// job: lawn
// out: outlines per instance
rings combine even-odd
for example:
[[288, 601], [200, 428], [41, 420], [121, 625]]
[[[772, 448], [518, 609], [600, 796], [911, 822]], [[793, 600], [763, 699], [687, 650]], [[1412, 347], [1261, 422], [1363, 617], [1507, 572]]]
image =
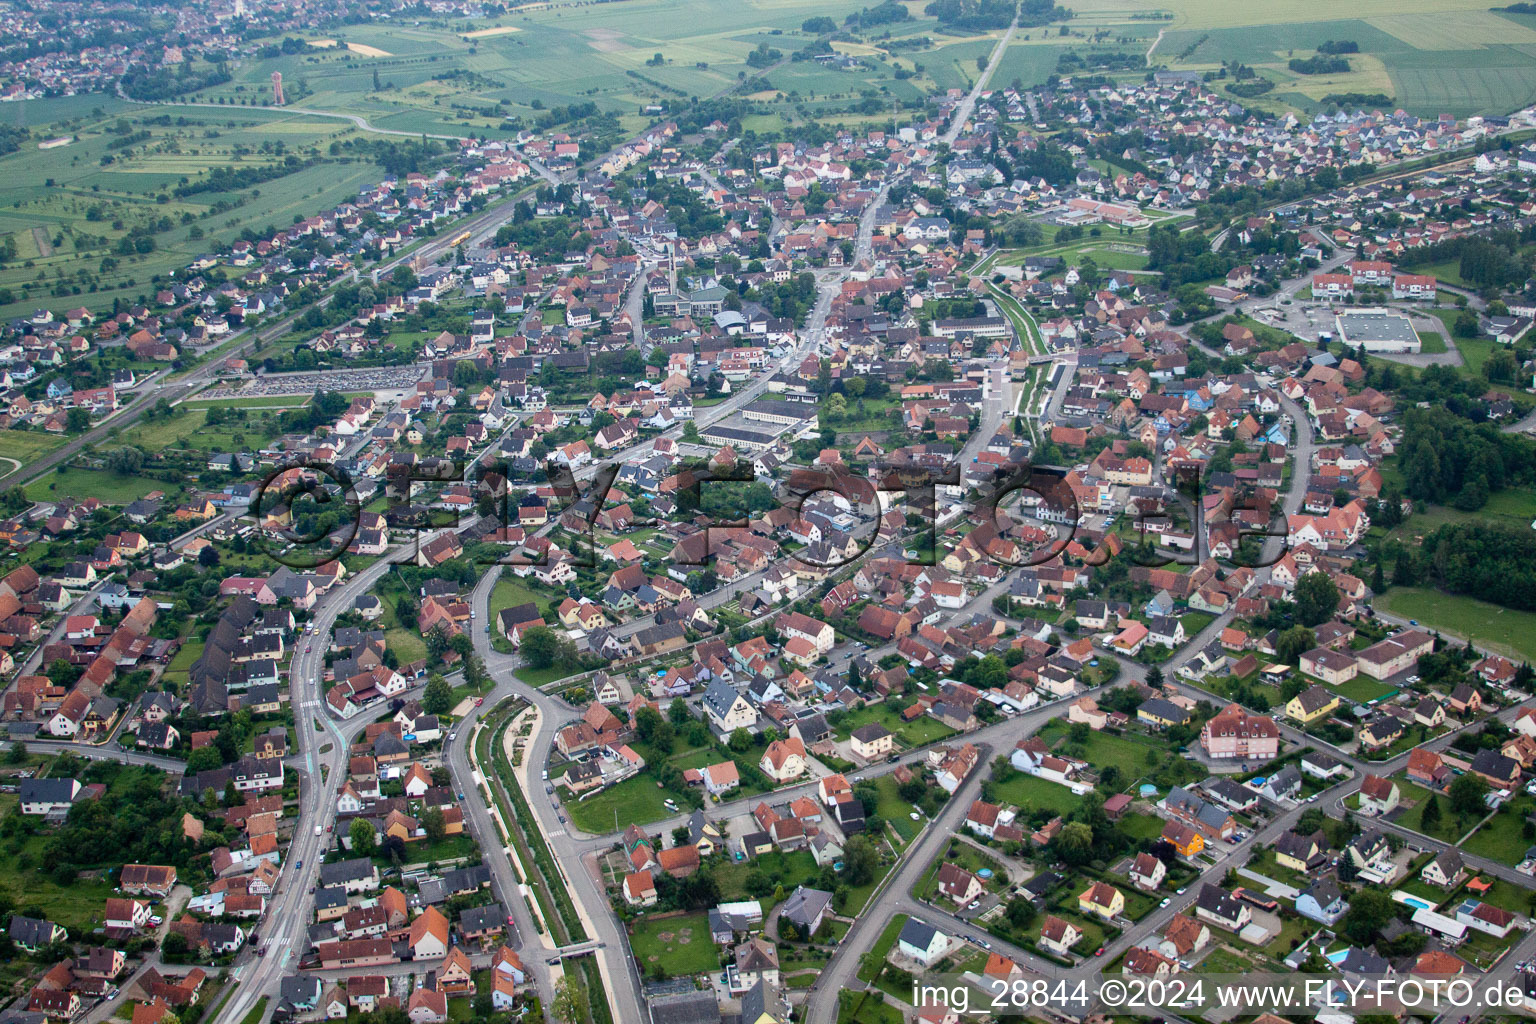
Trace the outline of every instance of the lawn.
[[[1197, 973], [1206, 974], [1217, 974], [1240, 975], [1251, 973], [1254, 969], [1251, 963], [1226, 947], [1217, 946], [1198, 964]], [[1220, 940], [1213, 937], [1213, 941]]]
[[494, 585], [489, 604], [489, 613], [493, 627], [496, 625], [498, 615], [501, 610], [526, 603], [532, 603], [542, 608], [552, 595], [547, 593], [542, 596], [534, 591], [510, 573], [505, 572]]
[[215, 399], [192, 399], [182, 402], [181, 406], [191, 409], [226, 408], [267, 408], [284, 410], [303, 407], [308, 404], [312, 396], [294, 395], [252, 395], [247, 397]]
[[850, 712], [836, 728], [835, 735], [845, 741], [854, 729], [871, 722], [881, 724], [895, 735], [899, 741], [909, 747], [917, 746], [942, 740], [955, 735], [955, 731], [930, 716], [924, 715], [910, 722], [903, 722], [896, 704], [886, 701]]
[[1274, 849], [1265, 849], [1251, 857], [1246, 866], [1252, 871], [1284, 884], [1300, 889], [1306, 889], [1310, 884], [1308, 878], [1303, 874], [1281, 866], [1277, 863]]
[[1533, 845], [1533, 841], [1522, 834], [1524, 818], [1536, 809], [1536, 800], [1522, 796], [1504, 805], [1463, 844], [1463, 849], [1470, 853], [1513, 867], [1523, 859], [1525, 851]]
[[518, 679], [531, 686], [542, 687], [566, 677], [576, 674], [579, 670], [575, 670], [557, 665], [541, 669], [524, 666], [515, 670], [514, 674]]
[[1383, 609], [1397, 616], [1416, 619], [1424, 626], [1461, 639], [1469, 638], [1480, 645], [1520, 661], [1536, 661], [1536, 613], [1514, 610], [1466, 596], [1448, 594], [1424, 588], [1393, 587], [1377, 600]]
[[[78, 879], [68, 886], [58, 886], [46, 872], [47, 864], [39, 864], [47, 838], [47, 832], [27, 838], [19, 855], [6, 856], [8, 867], [0, 872], [0, 897], [16, 908], [37, 908], [43, 912], [43, 916], [77, 932], [89, 932], [102, 923], [105, 899], [115, 895], [112, 885], [104, 879]], [[9, 815], [18, 813], [19, 799], [15, 794], [0, 795], [0, 820]]]
[[860, 993], [844, 990], [839, 993], [839, 1004], [837, 1024], [903, 1024], [903, 1014], [897, 1007], [887, 1003], [879, 992], [866, 992]]
[[622, 829], [631, 824], [645, 824], [673, 816], [663, 803], [671, 794], [657, 786], [656, 781], [644, 772], [580, 801], [567, 801], [563, 804], [572, 824], [580, 830], [592, 833], [603, 834]]
[[969, 844], [951, 839], [939, 856], [935, 857], [913, 890], [918, 899], [930, 900], [944, 907], [950, 901], [938, 891], [937, 873], [943, 864], [952, 863], [975, 874], [983, 870], [991, 870], [991, 876], [983, 880], [986, 887], [995, 892], [1007, 889], [1007, 874], [996, 860], [987, 856]]
[[120, 444], [133, 445], [150, 452], [160, 452], [169, 449], [189, 449], [210, 453], [258, 449], [266, 445], [276, 432], [276, 422], [271, 412], [255, 413], [242, 422], [227, 421], [210, 427], [206, 422], [209, 412], [205, 409], [192, 409], [179, 416], [143, 421], [121, 434], [117, 439]]
[[1413, 806], [1400, 811], [1395, 821], [1399, 825], [1444, 841], [1453, 843], [1462, 836], [1470, 825], [1462, 825], [1455, 814], [1451, 812], [1449, 800], [1444, 797], [1437, 797], [1442, 818], [1435, 829], [1427, 830], [1423, 827], [1422, 818], [1423, 811], [1431, 795], [1430, 791], [1408, 781], [1399, 776], [1393, 780], [1399, 788], [1400, 800], [1404, 806], [1412, 802]]
[[909, 816], [918, 809], [906, 801], [898, 794], [898, 784], [890, 773], [878, 777], [873, 783], [879, 792], [875, 814], [888, 822], [900, 836], [904, 843], [909, 842], [918, 834], [924, 823], [921, 819], [914, 820]]
[[[1492, 880], [1494, 885], [1485, 893], [1477, 898], [1484, 902], [1518, 914], [1528, 915], [1533, 912], [1533, 899], [1536, 899], [1536, 892], [1516, 885], [1504, 880]], [[1456, 892], [1454, 896], [1456, 903], [1470, 895], [1464, 887]], [[1446, 898], [1442, 892], [1441, 899]]]
[[862, 958], [857, 974], [858, 979], [871, 983], [883, 967], [886, 958], [891, 948], [895, 946], [900, 932], [908, 919], [906, 914], [897, 914], [890, 919], [868, 954]]
[[0, 456], [15, 459], [21, 462], [24, 466], [66, 444], [67, 438], [39, 431], [29, 431], [5, 429], [0, 431]]
[[242, 1024], [258, 1024], [264, 1017], [268, 1000], [268, 996], [262, 996], [243, 1019]]
[[[781, 886], [787, 897], [798, 885], [813, 885], [820, 871], [809, 849], [786, 853], [774, 851], [748, 861], [719, 861], [712, 872], [720, 888], [722, 901], [744, 901], [756, 898], [747, 891], [746, 880], [751, 873], [760, 872], [765, 875], [777, 886]], [[775, 903], [771, 893], [758, 899], [766, 916]]]
[[1064, 815], [1074, 810], [1082, 802], [1068, 788], [1042, 779], [1020, 773], [1016, 777], [995, 787], [998, 799], [1005, 804], [1015, 804], [1023, 810], [1044, 809]]
[[1368, 703], [1373, 700], [1378, 701], [1395, 692], [1396, 688], [1364, 675], [1357, 675], [1355, 678], [1338, 685], [1323, 683], [1324, 687], [1355, 703]]
[[657, 965], [670, 976], [679, 977], [711, 972], [719, 966], [719, 955], [710, 937], [707, 913], [694, 913], [660, 919], [648, 917], [635, 922], [630, 933], [631, 948], [643, 974], [648, 972]]
[[1431, 505], [1421, 512], [1417, 512], [1402, 524], [1387, 532], [1386, 536], [1408, 543], [1414, 542], [1443, 525], [1476, 521], [1497, 523], [1524, 530], [1536, 516], [1536, 489], [1511, 487], [1493, 492], [1484, 506], [1472, 512], [1466, 512], [1447, 506]]
[[28, 498], [35, 500], [48, 500], [66, 497], [81, 499], [95, 497], [108, 504], [127, 504], [140, 498], [153, 491], [160, 490], [173, 495], [179, 493], [179, 488], [175, 485], [143, 475], [124, 476], [105, 470], [62, 468], [46, 474], [29, 483], [25, 489]]
[[[1147, 768], [1147, 752], [1152, 751], [1161, 756], [1167, 749], [1166, 744], [1133, 735], [1111, 735], [1104, 731], [1090, 732], [1088, 740], [1082, 744], [1067, 744], [1075, 756], [1079, 746], [1083, 751], [1082, 758], [1100, 770], [1113, 766], [1118, 768], [1124, 780], [1132, 780], [1143, 774]], [[1067, 735], [1067, 726], [1064, 720], [1056, 719], [1040, 732], [1053, 746], [1057, 738]]]
[[382, 601], [383, 613], [374, 626], [384, 630], [386, 647], [395, 652], [398, 664], [404, 665], [427, 658], [427, 651], [425, 642], [418, 631], [399, 626], [395, 610], [391, 601], [386, 599]]
[[1125, 814], [1119, 819], [1118, 826], [1121, 831], [1132, 838], [1139, 840], [1143, 839], [1150, 840], [1156, 839], [1160, 835], [1165, 824], [1164, 820], [1154, 815], [1141, 813], [1130, 812]]
[[164, 675], [168, 678], [185, 682], [187, 674], [192, 664], [200, 657], [204, 647], [204, 641], [190, 637], [182, 645], [168, 664]]

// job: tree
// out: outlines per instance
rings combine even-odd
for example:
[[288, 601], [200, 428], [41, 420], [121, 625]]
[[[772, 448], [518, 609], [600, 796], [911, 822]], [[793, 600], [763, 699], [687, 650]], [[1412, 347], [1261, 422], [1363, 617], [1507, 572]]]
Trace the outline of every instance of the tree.
[[549, 1011], [552, 1017], [563, 1024], [577, 1024], [587, 1019], [588, 1009], [588, 1000], [586, 990], [573, 974], [566, 972], [556, 984], [554, 996]]
[[446, 835], [446, 822], [442, 810], [436, 807], [431, 807], [423, 811], [420, 817], [420, 823], [424, 830], [428, 841], [435, 844], [443, 839]]
[[636, 713], [634, 723], [638, 738], [662, 753], [667, 753], [672, 750], [675, 740], [675, 730], [672, 723], [663, 718], [655, 709], [649, 706], [643, 706]]
[[82, 407], [76, 407], [68, 410], [66, 417], [66, 430], [71, 433], [79, 433], [89, 429], [91, 421], [89, 411]]
[[1430, 791], [1421, 814], [1420, 831], [1433, 835], [1438, 827], [1442, 817], [1438, 796]]
[[855, 887], [867, 884], [873, 880], [879, 859], [876, 849], [865, 835], [855, 835], [848, 840], [844, 850], [845, 860], [844, 879], [848, 885]]
[[525, 630], [520, 650], [530, 667], [536, 669], [547, 669], [553, 665], [559, 652], [559, 637], [548, 627], [538, 626]]
[[1285, 664], [1298, 665], [1302, 654], [1316, 646], [1315, 632], [1304, 626], [1298, 625], [1289, 628], [1281, 633], [1276, 641], [1276, 654]]
[[444, 715], [453, 707], [453, 697], [451, 685], [441, 675], [433, 674], [430, 678], [424, 691], [422, 699], [422, 707], [425, 712], [432, 715]]
[[669, 721], [675, 726], [683, 726], [694, 720], [685, 700], [679, 698], [673, 700], [668, 708], [667, 716]]
[[126, 446], [113, 450], [107, 457], [107, 466], [114, 474], [122, 476], [131, 476], [139, 474], [142, 470], [144, 463], [144, 454], [142, 450], [131, 446]]
[[368, 820], [360, 817], [354, 819], [349, 827], [348, 836], [352, 852], [359, 856], [370, 856], [375, 848], [376, 839], [374, 829]]
[[1450, 785], [1448, 792], [1451, 808], [1459, 817], [1466, 818], [1481, 816], [1487, 809], [1484, 798], [1488, 785], [1479, 777], [1470, 773], [1458, 776]]
[[738, 727], [731, 734], [728, 741], [728, 745], [733, 752], [742, 753], [749, 749], [752, 744], [751, 734], [744, 728]]
[[1153, 665], [1148, 670], [1146, 677], [1146, 682], [1148, 686], [1155, 688], [1161, 686], [1164, 680], [1164, 676], [1160, 667]]
[[24, 742], [18, 741], [11, 745], [6, 754], [6, 762], [13, 765], [25, 763], [28, 756], [27, 748]]
[[1395, 916], [1395, 903], [1385, 890], [1377, 888], [1362, 888], [1350, 901], [1348, 910], [1340, 923], [1341, 931], [1353, 941], [1362, 945], [1371, 943]]
[[424, 638], [424, 643], [430, 658], [435, 661], [441, 659], [449, 649], [449, 637], [445, 625], [440, 621], [428, 631]]
[[211, 568], [217, 566], [220, 561], [220, 556], [218, 550], [211, 544], [202, 548], [199, 552], [197, 558], [198, 564], [205, 568]]
[[1055, 848], [1065, 862], [1075, 865], [1085, 864], [1092, 857], [1093, 835], [1092, 827], [1082, 822], [1070, 822], [1064, 826], [1054, 841]]
[[192, 751], [188, 757], [185, 771], [189, 774], [194, 774], [198, 772], [214, 770], [220, 768], [224, 763], [220, 750], [216, 745], [211, 744]]
[[1015, 898], [1009, 902], [1006, 912], [1007, 919], [1012, 927], [1016, 930], [1021, 931], [1028, 927], [1035, 917], [1037, 912], [1030, 900], [1023, 898]]
[[1304, 626], [1316, 626], [1331, 619], [1338, 609], [1339, 590], [1326, 573], [1313, 571], [1304, 575], [1296, 583], [1294, 595], [1297, 619]]

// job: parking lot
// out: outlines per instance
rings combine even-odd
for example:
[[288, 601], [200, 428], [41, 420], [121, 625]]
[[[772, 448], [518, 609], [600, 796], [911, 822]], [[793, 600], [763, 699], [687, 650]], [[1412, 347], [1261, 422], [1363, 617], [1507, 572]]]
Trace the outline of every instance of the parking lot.
[[198, 396], [202, 399], [243, 398], [314, 394], [315, 390], [372, 392], [382, 397], [390, 396], [391, 391], [403, 394], [410, 392], [427, 371], [426, 364], [415, 363], [402, 366], [300, 372], [259, 376], [244, 386], [235, 388], [223, 387], [210, 390]]

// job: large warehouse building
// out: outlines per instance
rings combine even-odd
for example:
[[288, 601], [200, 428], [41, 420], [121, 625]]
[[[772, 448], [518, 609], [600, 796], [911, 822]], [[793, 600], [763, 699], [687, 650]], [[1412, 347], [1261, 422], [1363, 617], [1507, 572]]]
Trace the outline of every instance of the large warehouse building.
[[1381, 307], [1341, 311], [1336, 316], [1338, 339], [1350, 347], [1363, 346], [1369, 353], [1420, 353], [1422, 345], [1421, 341], [1407, 316]]

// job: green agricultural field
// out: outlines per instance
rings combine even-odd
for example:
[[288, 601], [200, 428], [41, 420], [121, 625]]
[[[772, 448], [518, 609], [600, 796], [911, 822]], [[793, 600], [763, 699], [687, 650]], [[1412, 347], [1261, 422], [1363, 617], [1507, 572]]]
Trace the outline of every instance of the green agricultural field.
[[[334, 204], [379, 174], [372, 164], [332, 160], [329, 145], [358, 135], [348, 122], [275, 111], [185, 107], [148, 108], [97, 95], [89, 105], [30, 100], [26, 113], [33, 140], [0, 160], [0, 233], [15, 240], [21, 260], [0, 271], [0, 316], [24, 314], [44, 299], [56, 307], [66, 298], [97, 309], [147, 294], [152, 276], [181, 267], [216, 242], [229, 242], [245, 229], [275, 228]], [[299, 162], [296, 170], [235, 193], [199, 192], [177, 197], [173, 191], [216, 167], [254, 168], [282, 165], [290, 156]], [[133, 233], [153, 238], [154, 251], [122, 253], [118, 245]], [[73, 140], [66, 146], [40, 151], [35, 143], [60, 136]]]
[[[1210, 0], [1181, 0], [1161, 6], [1176, 16], [1153, 54], [1156, 63], [1202, 70], [1216, 70], [1222, 61], [1239, 60], [1276, 82], [1276, 91], [1248, 102], [1268, 110], [1289, 105], [1314, 110], [1328, 93], [1383, 93], [1393, 98], [1393, 104], [1423, 115], [1507, 112], [1536, 100], [1536, 63], [1531, 60], [1530, 47], [1536, 44], [1536, 17], [1498, 13], [1473, 0], [1374, 0], [1340, 9], [1314, 0], [1283, 0], [1279, 4], [1253, 5], [1216, 4]], [[1290, 57], [1306, 57], [1327, 40], [1351, 40], [1359, 44], [1360, 53], [1349, 55], [1350, 73], [1337, 75], [1298, 75], [1287, 67]]]
[[1536, 660], [1536, 613], [1514, 610], [1462, 595], [1452, 595], [1428, 589], [1394, 587], [1377, 600], [1385, 610], [1397, 616], [1417, 619], [1423, 626], [1460, 638], [1470, 638], [1479, 645], [1513, 658], [1528, 661]]
[[[585, 101], [617, 119], [602, 130], [633, 133], [650, 122], [642, 107], [683, 97], [712, 97], [747, 87], [757, 99], [773, 99], [773, 89], [795, 94], [795, 100], [842, 95], [842, 109], [864, 89], [883, 90], [884, 98], [919, 100], [933, 85], [925, 76], [896, 80], [894, 70], [929, 60], [930, 52], [903, 50], [893, 56], [870, 45], [840, 43], [840, 50], [867, 61], [862, 70], [845, 72], [810, 62], [782, 62], [770, 69], [749, 67], [746, 57], [761, 43], [787, 56], [813, 39], [799, 30], [806, 18], [825, 15], [839, 22], [865, 4], [853, 0], [813, 3], [803, 0], [768, 0], [726, 5], [701, 0], [631, 0], [619, 8], [535, 7], [472, 23], [350, 25], [309, 37], [309, 50], [242, 64], [230, 82], [205, 92], [200, 98], [242, 104], [268, 102], [271, 72], [280, 71], [294, 97], [290, 104], [363, 116], [376, 129], [449, 135], [499, 134], [536, 121], [542, 110]], [[936, 32], [936, 22], [919, 17], [910, 22], [888, 26], [893, 37]]]

